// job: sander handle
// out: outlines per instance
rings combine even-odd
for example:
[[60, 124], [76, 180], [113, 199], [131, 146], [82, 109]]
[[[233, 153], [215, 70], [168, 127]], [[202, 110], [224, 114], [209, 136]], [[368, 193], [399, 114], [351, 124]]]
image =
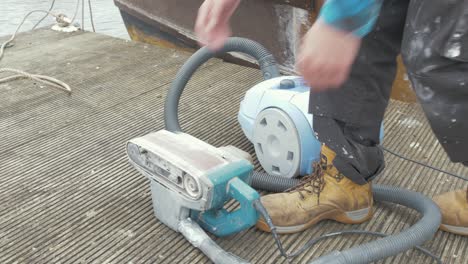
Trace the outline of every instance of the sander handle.
[[257, 210], [253, 206], [254, 201], [259, 200], [260, 196], [257, 191], [239, 178], [234, 176], [229, 182], [227, 186], [227, 193], [229, 197], [239, 202], [241, 207], [229, 213], [225, 208], [218, 209], [214, 209], [203, 212], [199, 212], [193, 211], [191, 218], [196, 220], [203, 228], [216, 236], [221, 237], [232, 235], [249, 228], [255, 225], [259, 217]]

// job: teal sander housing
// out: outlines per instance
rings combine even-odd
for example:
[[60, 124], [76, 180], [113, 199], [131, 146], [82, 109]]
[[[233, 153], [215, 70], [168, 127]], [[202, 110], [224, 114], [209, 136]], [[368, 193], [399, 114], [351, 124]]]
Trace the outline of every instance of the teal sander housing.
[[[292, 254], [287, 254], [279, 239], [274, 226], [265, 208], [261, 205], [260, 196], [255, 189], [277, 192], [283, 191], [297, 184], [301, 175], [312, 173], [306, 164], [318, 159], [320, 150], [317, 139], [313, 135], [309, 115], [299, 107], [306, 103], [301, 95], [309, 89], [300, 82], [300, 78], [292, 76], [280, 76], [274, 57], [262, 46], [255, 41], [235, 37], [229, 39], [221, 50], [215, 53], [204, 47], [200, 49], [191, 56], [178, 72], [169, 90], [165, 105], [165, 129], [130, 140], [127, 145], [127, 153], [130, 163], [150, 180], [155, 217], [175, 231], [181, 233], [215, 263], [248, 263], [248, 262], [222, 249], [208, 236], [207, 232], [220, 237], [228, 236], [253, 227], [261, 215], [268, 223], [281, 255], [287, 258], [296, 256], [310, 247], [317, 238], [313, 239], [297, 252]], [[241, 52], [256, 59], [263, 73], [264, 81], [247, 92], [238, 117], [246, 137], [254, 144], [256, 153], [265, 172], [255, 171], [249, 154], [233, 146], [215, 147], [201, 140], [182, 132], [178, 119], [178, 104], [183, 91], [190, 78], [201, 65], [210, 59], [226, 52]], [[395, 203], [417, 210], [422, 216], [418, 222], [400, 233], [389, 236], [383, 235], [380, 239], [342, 251], [334, 251], [327, 255], [311, 260], [310, 263], [367, 263], [395, 255], [418, 246], [431, 239], [439, 228], [441, 217], [438, 207], [429, 199], [418, 193], [394, 187], [374, 185], [374, 197], [376, 201]], [[282, 121], [284, 127], [279, 130], [273, 127], [261, 126], [262, 116]], [[292, 146], [285, 148], [277, 141], [285, 129], [289, 130]], [[245, 108], [252, 107], [247, 101], [258, 101], [269, 93], [271, 98], [263, 101], [264, 107], [256, 107], [252, 115]], [[240, 205], [237, 210], [229, 212], [223, 206], [233, 199], [237, 200]], [[274, 96], [280, 90], [292, 92], [289, 97]], [[265, 154], [264, 143], [271, 152]], [[285, 155], [274, 155], [278, 152], [285, 152]], [[268, 137], [258, 136], [260, 132]], [[296, 103], [291, 103], [296, 97]]]

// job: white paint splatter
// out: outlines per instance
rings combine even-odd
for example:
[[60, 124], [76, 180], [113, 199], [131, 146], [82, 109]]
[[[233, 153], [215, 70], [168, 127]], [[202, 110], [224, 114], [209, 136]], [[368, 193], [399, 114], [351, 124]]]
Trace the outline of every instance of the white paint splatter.
[[348, 155], [348, 152], [347, 151], [344, 147], [342, 148], [344, 155]]
[[410, 145], [411, 148], [418, 148], [420, 145], [420, 143], [416, 142], [412, 142]]
[[432, 54], [432, 52], [430, 48], [425, 48], [424, 50], [424, 54], [426, 58], [430, 57]]
[[91, 218], [97, 215], [97, 212], [95, 210], [91, 210], [87, 212], [85, 213], [87, 214], [85, 214], [87, 218]]
[[450, 58], [454, 58], [459, 56], [461, 52], [461, 44], [457, 42], [457, 43], [452, 44], [452, 45], [446, 52], [446, 56]]
[[420, 70], [422, 73], [425, 73], [430, 71], [438, 67], [436, 66], [438, 65], [429, 65], [427, 66], [426, 66]]
[[429, 87], [425, 86], [423, 88], [419, 90], [419, 95], [422, 100], [427, 101], [432, 99], [434, 95], [434, 91]]
[[299, 50], [301, 37], [301, 31], [303, 27], [308, 28], [312, 25], [309, 19], [309, 11], [299, 8], [285, 8], [281, 6], [275, 6], [275, 12], [278, 19], [278, 30], [282, 33], [287, 37], [279, 39], [280, 44], [283, 48], [283, 53], [285, 58], [284, 65], [288, 68], [294, 68], [295, 62], [295, 57]]
[[422, 38], [420, 37], [418, 37], [414, 39], [410, 42], [409, 55], [410, 59], [417, 55], [421, 52], [424, 47], [424, 42]]
[[412, 128], [421, 127], [422, 125], [423, 124], [419, 121], [411, 117], [407, 117], [402, 120], [399, 120], [398, 122], [399, 124], [408, 128]]
[[132, 237], [136, 236], [135, 235], [135, 233], [133, 231], [129, 230], [120, 230], [120, 232], [121, 234], [131, 238]]

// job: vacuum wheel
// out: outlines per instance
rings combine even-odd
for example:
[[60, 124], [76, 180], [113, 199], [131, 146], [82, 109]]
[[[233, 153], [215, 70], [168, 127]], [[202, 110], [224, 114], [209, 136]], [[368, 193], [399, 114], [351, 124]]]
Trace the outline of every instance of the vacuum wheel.
[[261, 165], [267, 173], [272, 175], [290, 178], [297, 176], [300, 170], [300, 162], [301, 158], [300, 147], [300, 139], [296, 127], [290, 117], [283, 111], [277, 108], [268, 108], [259, 113], [254, 125], [253, 140], [257, 157]]

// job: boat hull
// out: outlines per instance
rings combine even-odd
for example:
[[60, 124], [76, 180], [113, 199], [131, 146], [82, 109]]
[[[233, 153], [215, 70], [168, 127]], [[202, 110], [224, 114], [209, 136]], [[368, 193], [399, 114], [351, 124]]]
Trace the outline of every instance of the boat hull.
[[[294, 66], [298, 49], [301, 39], [316, 19], [317, 13], [324, 1], [286, 0], [252, 0], [248, 1], [242, 1], [231, 21], [233, 35], [251, 39], [260, 43], [273, 53], [279, 64], [281, 71], [286, 74], [296, 74]], [[113, 0], [119, 9], [128, 32], [132, 40], [165, 47], [186, 50], [192, 52], [199, 48], [193, 29], [198, 10], [204, 0]], [[411, 102], [415, 102], [415, 96], [406, 77], [404, 66], [399, 59], [399, 68], [392, 92], [393, 99]], [[256, 67], [256, 62], [244, 54], [236, 53], [231, 53], [220, 56], [224, 60], [247, 66]]]

